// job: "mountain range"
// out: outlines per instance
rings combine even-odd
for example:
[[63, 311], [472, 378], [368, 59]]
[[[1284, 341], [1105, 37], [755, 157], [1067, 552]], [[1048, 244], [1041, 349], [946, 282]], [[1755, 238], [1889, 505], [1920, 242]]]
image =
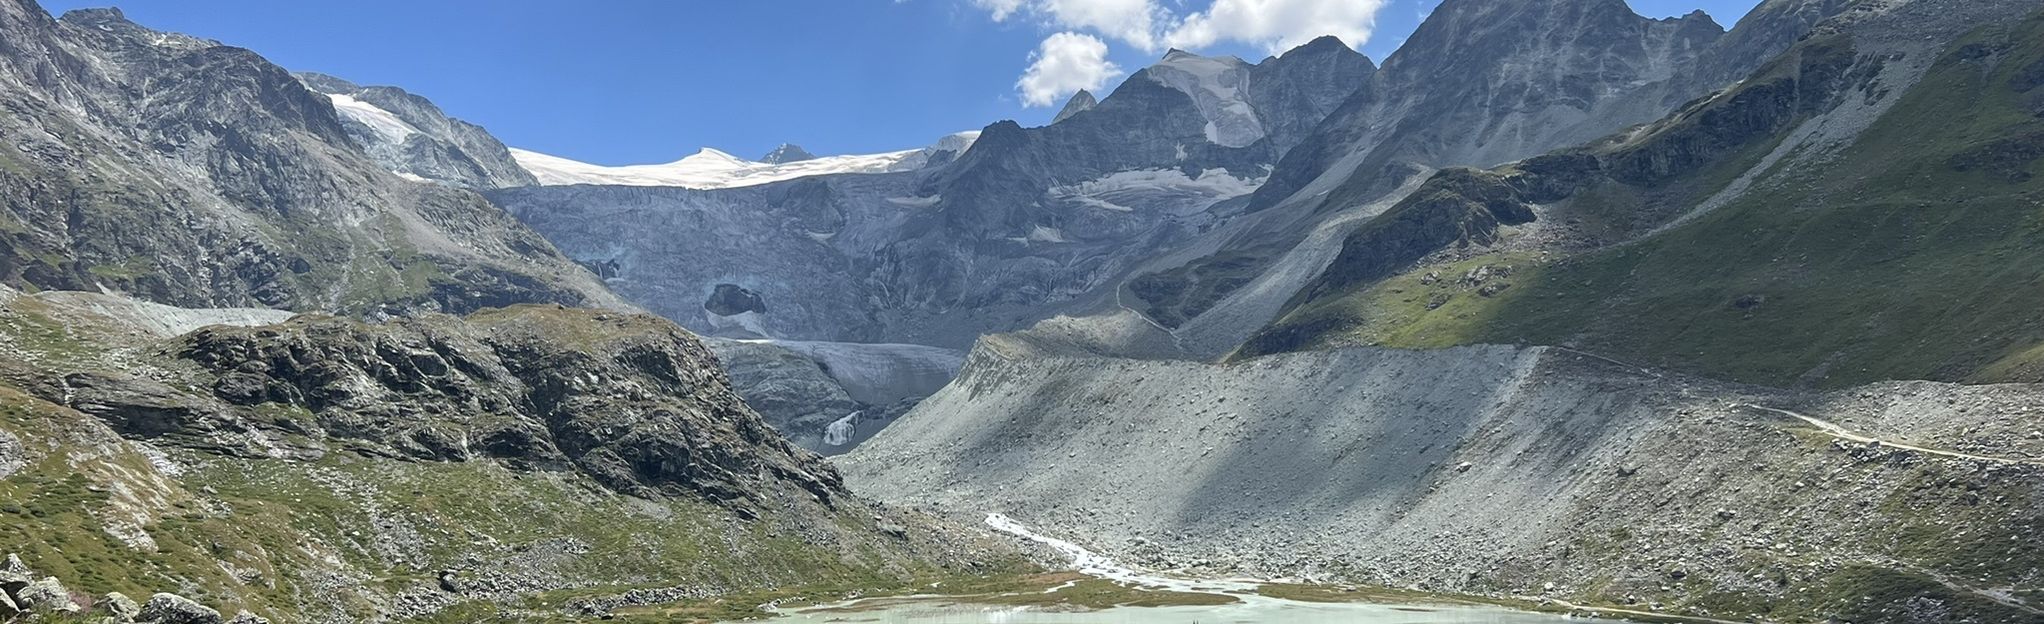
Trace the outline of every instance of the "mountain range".
[[753, 161], [709, 148], [669, 163], [609, 167], [518, 149], [408, 91], [279, 67], [250, 51], [136, 25], [111, 8], [50, 16], [29, 0], [0, 0], [0, 465], [0, 535], [17, 556], [0, 567], [0, 612], [105, 612], [147, 595], [140, 622], [174, 609], [206, 622], [240, 622], [714, 620], [759, 615], [758, 605], [870, 594], [1067, 597], [1075, 586], [1121, 605], [1146, 589], [1039, 574], [1053, 559], [983, 528], [988, 513], [1022, 521], [1117, 561], [1198, 578], [1280, 578], [1339, 596], [1381, 587], [1537, 608], [1711, 622], [2036, 622], [2044, 610], [2044, 328], [2044, 220], [2044, 0], [1765, 0], [1730, 30], [1704, 13], [1650, 20], [1620, 0], [1444, 0], [1382, 65], [1329, 36], [1256, 62], [1171, 50], [1102, 96], [1078, 91], [1046, 126], [1000, 121], [897, 153], [819, 156], [788, 143]]

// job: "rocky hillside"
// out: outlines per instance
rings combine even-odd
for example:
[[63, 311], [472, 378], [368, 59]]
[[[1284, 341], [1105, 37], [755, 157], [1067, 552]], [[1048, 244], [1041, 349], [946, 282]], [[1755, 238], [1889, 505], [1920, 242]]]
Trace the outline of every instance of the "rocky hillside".
[[154, 301], [195, 307], [226, 306], [359, 312], [380, 308], [466, 311], [527, 301], [622, 308], [623, 302], [533, 232], [474, 193], [401, 179], [363, 152], [327, 97], [308, 90], [287, 72], [247, 50], [142, 28], [112, 10], [77, 11], [55, 20], [29, 0], [4, 0], [0, 13], [0, 139], [0, 283], [31, 289], [119, 291]]
[[1285, 319], [1262, 333], [1246, 351], [1264, 353], [1333, 344], [1436, 346], [1477, 342], [1566, 344], [1723, 378], [1781, 385], [1841, 386], [1890, 379], [2039, 381], [2038, 289], [2022, 287], [2044, 276], [2035, 234], [2042, 80], [2044, 4], [2020, 1], [1964, 3], [1917, 1], [1862, 6], [1825, 26], [1737, 86], [1627, 136], [1489, 171], [1455, 171], [1436, 176], [1418, 193], [1345, 240], [1342, 252]]
[[[77, 11], [55, 20], [27, 0], [0, 0], [0, 214], [0, 543], [19, 556], [0, 572], [0, 619], [26, 608], [34, 621], [220, 622], [220, 613], [253, 613], [239, 622], [558, 621], [604, 616], [663, 621], [751, 616], [768, 600], [904, 588], [1027, 567], [1008, 549], [980, 534], [859, 500], [819, 456], [790, 444], [738, 398], [712, 352], [685, 329], [633, 309], [538, 235], [469, 189], [524, 180], [477, 157], [495, 143], [400, 91], [340, 87], [333, 79], [295, 77], [248, 51], [137, 26], [111, 10]], [[395, 150], [362, 134], [401, 126], [417, 132]]]
[[[1171, 330], [1193, 355], [1212, 358], [1247, 338], [1245, 327], [1269, 323], [1293, 293], [1332, 259], [1330, 240], [1340, 238], [1412, 190], [1412, 178], [1442, 167], [1497, 164], [1584, 142], [1662, 116], [1685, 100], [1721, 85], [1692, 89], [1685, 70], [1717, 65], [1716, 42], [1731, 37], [1706, 14], [1657, 21], [1642, 17], [1620, 0], [1532, 2], [1461, 0], [1442, 3], [1378, 72], [1284, 156], [1247, 203], [1250, 215], [1230, 224], [1231, 230], [1189, 255], [1157, 258], [1126, 284], [1124, 301], [1139, 313]], [[1747, 49], [1768, 45], [1754, 39], [1782, 37], [1774, 19], [1752, 18], [1736, 28]]]
[[922, 578], [980, 574], [1012, 563], [1011, 557], [925, 519], [872, 506], [845, 491], [838, 473], [813, 454], [791, 446], [737, 399], [708, 350], [673, 323], [647, 316], [541, 305], [484, 311], [465, 317], [426, 315], [377, 324], [313, 314], [280, 321], [264, 311], [185, 311], [183, 325], [144, 326], [128, 319], [162, 312], [153, 304], [84, 293], [17, 294], [0, 294], [0, 501], [0, 531], [30, 565], [80, 591], [143, 594], [169, 589], [204, 603], [292, 622], [443, 621], [507, 618], [541, 621], [781, 587], [837, 586], [880, 589]]
[[311, 72], [298, 74], [298, 78], [309, 88], [328, 96], [350, 137], [378, 163], [401, 176], [441, 182], [465, 188], [480, 189], [537, 185], [538, 181], [514, 161], [507, 147], [483, 128], [449, 116], [426, 98], [389, 86], [363, 87], [340, 78]]
[[1682, 377], [1557, 348], [1477, 346], [1431, 351], [1349, 349], [1278, 355], [1233, 364], [1145, 361], [1045, 353], [1002, 336], [977, 347], [960, 378], [865, 445], [838, 460], [855, 490], [883, 500], [971, 517], [997, 512], [1123, 561], [1153, 569], [1421, 588], [1428, 591], [1542, 598], [1734, 621], [1819, 622], [2036, 622], [2044, 613], [2044, 550], [2035, 538], [2044, 522], [2044, 439], [2037, 432], [2044, 387], [1884, 384], [1831, 393], [1789, 392]]

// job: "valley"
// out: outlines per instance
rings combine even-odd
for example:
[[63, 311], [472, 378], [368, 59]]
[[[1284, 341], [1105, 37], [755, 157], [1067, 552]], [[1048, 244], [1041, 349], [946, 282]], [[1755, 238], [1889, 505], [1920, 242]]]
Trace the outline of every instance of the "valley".
[[[133, 23], [119, 8], [48, 13], [33, 0], [0, 0], [0, 556], [0, 622], [255, 624], [259, 622], [1229, 622], [1538, 623], [1590, 617], [1629, 622], [2044, 623], [2044, 70], [2044, 0], [1762, 0], [1729, 28], [1705, 12], [1650, 19], [1623, 0], [1440, 0], [1383, 59], [1317, 31], [1254, 62], [1155, 35], [1114, 87], [1067, 88], [1047, 124], [1003, 120], [907, 138], [892, 152], [818, 155], [787, 142], [756, 159], [680, 144], [666, 163], [609, 166], [522, 148], [416, 92], [274, 63], [259, 52]], [[1065, 20], [1055, 4], [1025, 0], [1024, 19]]]

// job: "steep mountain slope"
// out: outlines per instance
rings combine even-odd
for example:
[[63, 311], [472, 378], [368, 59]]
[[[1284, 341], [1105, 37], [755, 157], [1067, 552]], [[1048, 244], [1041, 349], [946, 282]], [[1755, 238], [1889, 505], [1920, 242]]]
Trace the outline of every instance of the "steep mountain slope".
[[[915, 343], [962, 349], [980, 334], [1023, 326], [1065, 307], [1095, 305], [1104, 292], [1098, 287], [1135, 262], [1226, 217], [1257, 184], [1288, 142], [1332, 109], [1374, 69], [1368, 59], [1329, 38], [1257, 64], [1176, 52], [1131, 77], [1109, 97], [1048, 127], [1025, 128], [1008, 121], [987, 127], [962, 153], [928, 158], [926, 165], [885, 174], [817, 176], [721, 190], [563, 186], [499, 190], [490, 196], [585, 264], [598, 267], [619, 291], [677, 322], [706, 333], [804, 340]], [[686, 185], [695, 183], [651, 173], [678, 171], [664, 164], [605, 178], [540, 177], [549, 184], [574, 181]], [[720, 290], [757, 294], [760, 307], [705, 306]], [[825, 158], [772, 166], [777, 171], [831, 160]]]
[[1411, 177], [1442, 166], [1494, 164], [1593, 139], [1626, 126], [1659, 117], [1676, 104], [1663, 104], [1663, 86], [1702, 58], [1725, 33], [1705, 14], [1658, 21], [1636, 15], [1623, 1], [1498, 2], [1493, 0], [1455, 0], [1443, 3], [1377, 73], [1288, 152], [1247, 204], [1251, 214], [1197, 255], [1159, 259], [1127, 284], [1125, 301], [1138, 312], [1172, 330], [1192, 355], [1208, 357], [1224, 352], [1247, 337], [1241, 328], [1269, 322], [1284, 299], [1333, 256], [1323, 241], [1337, 237], [1401, 197]]
[[525, 301], [612, 306], [626, 305], [534, 233], [473, 193], [399, 179], [361, 153], [328, 99], [306, 89], [291, 75], [248, 51], [143, 29], [111, 10], [75, 11], [59, 22], [25, 0], [0, 1], [0, 94], [0, 197], [0, 283], [39, 289], [116, 290], [161, 302], [193, 306], [248, 306], [362, 312], [383, 306], [461, 311]]
[[[1799, 393], [1735, 386], [1659, 373], [1561, 349], [1476, 346], [1430, 351], [1350, 349], [1288, 354], [1223, 365], [1046, 354], [996, 335], [981, 342], [958, 380], [858, 449], [837, 459], [853, 489], [882, 500], [971, 517], [997, 512], [1125, 563], [1210, 577], [1236, 574], [1507, 596], [1530, 596], [1732, 621], [1823, 622], [2035, 622], [2044, 610], [2044, 551], [2034, 537], [2044, 521], [2044, 441], [2033, 434], [2044, 387], [1889, 384], [1835, 393]], [[1836, 423], [1835, 431], [1777, 408]]]
[[329, 97], [351, 137], [379, 163], [395, 173], [476, 189], [534, 185], [539, 182], [515, 162], [507, 148], [483, 128], [446, 115], [429, 100], [392, 86], [365, 87], [335, 77], [314, 73], [300, 73], [297, 77], [308, 87]]
[[[2036, 245], [2038, 99], [2043, 27], [2034, 2], [1973, 2], [1961, 8], [1912, 1], [1850, 13], [1739, 86], [1628, 137], [1500, 170], [1443, 175], [1372, 228], [1357, 233], [1296, 312], [1258, 338], [1251, 353], [1360, 342], [1410, 346], [1487, 342], [1563, 343], [1726, 378], [1832, 387], [1885, 379], [2037, 381], [2040, 335], [2034, 330], [2041, 265]], [[1512, 267], [1478, 295], [1456, 277], [1485, 265]], [[1503, 207], [1524, 225], [1502, 228], [1483, 215]], [[1417, 282], [1432, 273], [1446, 277], [1429, 285]]]

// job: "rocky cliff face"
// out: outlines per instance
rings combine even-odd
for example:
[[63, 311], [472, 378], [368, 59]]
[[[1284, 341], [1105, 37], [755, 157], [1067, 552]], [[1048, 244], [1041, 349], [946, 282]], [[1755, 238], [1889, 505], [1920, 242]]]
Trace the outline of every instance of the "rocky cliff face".
[[1624, 127], [1658, 117], [1676, 105], [1664, 102], [1667, 85], [1709, 52], [1724, 33], [1706, 14], [1666, 20], [1647, 19], [1617, 1], [1509, 2], [1466, 0], [1442, 3], [1394, 56], [1288, 152], [1247, 202], [1248, 214], [1190, 254], [1157, 258], [1126, 283], [1125, 304], [1170, 332], [1182, 350], [1199, 357], [1217, 357], [1248, 337], [1241, 327], [1268, 322], [1308, 279], [1334, 258], [1328, 239], [1340, 240], [1413, 190], [1413, 178], [1445, 166], [1500, 163], [1587, 141]]
[[[1457, 171], [1437, 176], [1410, 198], [1345, 241], [1343, 251], [1285, 319], [1260, 335], [1245, 351], [1262, 353], [1358, 342], [1412, 346], [1482, 341], [1568, 343], [1710, 375], [1763, 383], [1830, 387], [1904, 377], [1959, 381], [2035, 381], [2035, 337], [2015, 326], [2033, 299], [1970, 302], [1960, 293], [2036, 272], [2019, 224], [2034, 182], [2036, 124], [2027, 69], [2037, 56], [2038, 2], [1948, 4], [1927, 1], [1864, 6], [1841, 14], [1734, 86], [1631, 133], [1487, 172]], [[1465, 293], [1451, 283], [1484, 266], [1511, 266], [1521, 274]], [[1517, 226], [1501, 228], [1466, 217], [1479, 204], [1524, 214]], [[1952, 222], [1952, 230], [1886, 229], [1886, 217]], [[1444, 224], [1426, 232], [1392, 229], [1399, 222]], [[1826, 234], [1797, 240], [1754, 236], [1799, 231]], [[1961, 325], [1974, 337], [1958, 343], [1942, 339]], [[1998, 266], [1996, 279], [1974, 272], [1976, 262]], [[1792, 271], [1768, 259], [1792, 253]]]
[[[1071, 307], [1096, 304], [1101, 284], [1146, 255], [1186, 238], [1223, 217], [1229, 203], [1253, 189], [1289, 142], [1333, 108], [1374, 69], [1369, 60], [1329, 38], [1257, 64], [1178, 52], [1138, 73], [1108, 97], [1049, 126], [1028, 129], [1008, 121], [988, 127], [965, 153], [911, 172], [819, 177], [720, 191], [631, 188], [553, 187], [502, 190], [490, 196], [585, 263], [618, 267], [611, 285], [661, 314], [703, 332], [809, 340], [921, 343], [960, 349], [981, 333], [1011, 329]], [[724, 283], [759, 294], [769, 310], [756, 314], [723, 314], [703, 306]]]
[[186, 306], [249, 306], [358, 312], [385, 306], [458, 311], [533, 301], [610, 306], [625, 305], [541, 238], [473, 193], [403, 180], [365, 156], [328, 100], [252, 52], [138, 27], [111, 10], [74, 12], [56, 21], [27, 0], [0, 2], [7, 61], [0, 64], [0, 99], [10, 112], [0, 125], [0, 282], [42, 289], [113, 290]]
[[350, 136], [379, 164], [399, 175], [445, 183], [463, 188], [480, 189], [537, 185], [538, 181], [514, 161], [507, 147], [481, 127], [446, 115], [430, 100], [391, 86], [363, 87], [339, 78], [317, 73], [299, 73], [298, 78], [309, 88], [329, 97]]
[[710, 340], [711, 347], [730, 372], [734, 390], [774, 428], [796, 445], [827, 455], [844, 453], [875, 434], [919, 401], [947, 385], [963, 363], [963, 352], [917, 345], [748, 340]]

